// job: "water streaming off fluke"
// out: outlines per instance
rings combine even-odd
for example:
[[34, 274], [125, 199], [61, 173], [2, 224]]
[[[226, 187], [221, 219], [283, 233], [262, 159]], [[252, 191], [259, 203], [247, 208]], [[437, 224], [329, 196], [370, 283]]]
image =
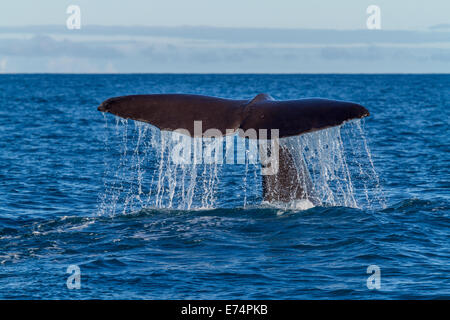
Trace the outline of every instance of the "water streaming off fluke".
[[[306, 209], [310, 206], [301, 201], [293, 201], [289, 203], [263, 203], [262, 194], [261, 169], [257, 141], [240, 138], [236, 135], [215, 139], [190, 138], [174, 132], [161, 131], [149, 124], [116, 118], [114, 123], [105, 116], [105, 148], [112, 150], [113, 158], [105, 160], [104, 191], [100, 198], [99, 215], [127, 214], [145, 208], [163, 208], [189, 210], [222, 207], [244, 207], [248, 206], [273, 205], [289, 208]], [[320, 206], [342, 206], [358, 208], [384, 207], [384, 199], [360, 120], [350, 122], [342, 126], [282, 139], [280, 145], [289, 149], [294, 158], [297, 171], [307, 172], [312, 182], [312, 193]], [[182, 154], [187, 161], [181, 161], [175, 158]]]

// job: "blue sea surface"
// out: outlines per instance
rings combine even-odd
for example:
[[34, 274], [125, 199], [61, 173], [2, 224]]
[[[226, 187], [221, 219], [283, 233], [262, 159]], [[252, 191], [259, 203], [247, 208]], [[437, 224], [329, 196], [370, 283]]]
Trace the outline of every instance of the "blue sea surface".
[[[450, 75], [188, 75], [166, 74], [118, 75], [31, 75], [0, 75], [0, 298], [5, 299], [429, 299], [450, 298]], [[116, 145], [106, 141], [108, 128], [105, 124], [115, 125], [113, 118], [97, 112], [97, 105], [111, 96], [152, 93], [190, 93], [248, 100], [260, 92], [267, 92], [277, 99], [316, 97], [354, 101], [367, 107], [372, 115], [364, 121], [364, 132], [385, 199], [385, 205], [357, 208], [323, 205], [307, 210], [283, 209], [254, 205], [245, 206], [232, 204], [243, 189], [224, 174], [221, 179], [225, 186], [218, 195], [223, 199], [231, 199], [229, 204], [202, 210], [180, 210], [148, 207], [125, 213], [103, 214], [101, 208], [108, 200], [103, 198], [111, 182], [105, 172], [118, 167], [120, 155]], [[81, 273], [81, 289], [69, 289], [67, 267], [77, 265]], [[373, 265], [380, 269], [380, 288], [369, 289], [371, 273], [366, 270]]]

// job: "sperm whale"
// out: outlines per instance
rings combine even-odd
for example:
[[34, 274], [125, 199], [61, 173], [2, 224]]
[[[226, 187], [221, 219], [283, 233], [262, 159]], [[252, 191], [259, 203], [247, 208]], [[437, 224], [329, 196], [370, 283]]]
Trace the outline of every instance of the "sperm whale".
[[[359, 103], [319, 98], [311, 98], [294, 100], [276, 101], [270, 95], [262, 93], [249, 100], [238, 100], [199, 95], [183, 94], [162, 94], [134, 95], [115, 97], [106, 100], [98, 107], [99, 111], [113, 114], [120, 117], [149, 123], [162, 130], [173, 131], [183, 129], [191, 136], [196, 136], [195, 122], [201, 121], [203, 130], [216, 129], [223, 135], [229, 134], [236, 131], [243, 132], [252, 129], [259, 133], [261, 129], [272, 130], [277, 130], [279, 138], [289, 137], [341, 125], [345, 122], [354, 119], [359, 119], [369, 116], [369, 111]], [[308, 199], [314, 203], [313, 188], [305, 166], [300, 173], [294, 165], [293, 156], [286, 147], [279, 147], [279, 169], [276, 174], [263, 176], [263, 197], [266, 202], [286, 202], [297, 199]], [[263, 137], [259, 135], [244, 137], [252, 139], [272, 139], [270, 134]]]

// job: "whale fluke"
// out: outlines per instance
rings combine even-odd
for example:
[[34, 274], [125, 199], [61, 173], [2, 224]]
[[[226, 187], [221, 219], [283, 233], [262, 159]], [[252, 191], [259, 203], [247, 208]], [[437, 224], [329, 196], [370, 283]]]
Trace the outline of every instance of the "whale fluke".
[[[105, 101], [98, 107], [99, 111], [111, 113], [120, 117], [149, 123], [163, 130], [173, 131], [179, 129], [186, 129], [191, 136], [195, 136], [194, 121], [202, 121], [202, 131], [210, 129], [217, 129], [224, 135], [241, 129], [240, 134], [250, 129], [255, 129], [258, 134], [260, 129], [267, 129], [267, 134], [273, 129], [278, 129], [279, 138], [298, 135], [340, 125], [349, 120], [362, 118], [369, 115], [369, 111], [364, 107], [358, 104], [350, 102], [316, 98], [295, 100], [277, 101], [267, 94], [259, 94], [251, 100], [236, 100], [197, 95], [177, 94], [153, 94], [149, 95], [135, 95], [111, 98]], [[296, 199], [307, 199], [316, 205], [318, 202], [314, 195], [314, 189], [306, 166], [303, 162], [298, 170], [294, 163], [293, 157], [287, 148], [280, 146], [279, 155], [279, 171], [273, 175], [263, 175], [263, 192], [264, 200], [271, 202], [286, 202]], [[243, 135], [248, 138], [271, 139], [270, 135], [260, 136]]]
[[348, 120], [362, 118], [369, 115], [368, 109], [356, 103], [317, 98], [296, 100], [278, 101], [266, 94], [260, 94], [251, 100], [234, 100], [198, 95], [176, 94], [152, 94], [150, 95], [134, 95], [111, 98], [105, 101], [98, 107], [99, 111], [108, 112], [123, 118], [146, 122], [150, 123], [162, 130], [187, 129], [192, 136], [194, 136], [194, 121], [202, 121], [202, 130], [217, 129], [226, 135], [226, 130], [253, 129], [257, 130], [262, 129], [278, 129], [280, 138], [292, 136], [340, 125]]

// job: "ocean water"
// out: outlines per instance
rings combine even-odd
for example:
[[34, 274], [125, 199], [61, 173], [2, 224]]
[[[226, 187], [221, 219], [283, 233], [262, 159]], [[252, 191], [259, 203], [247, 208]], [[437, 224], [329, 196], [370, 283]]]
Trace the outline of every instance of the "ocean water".
[[[0, 75], [0, 299], [387, 299], [427, 299], [450, 298], [450, 133], [450, 75], [147, 75]], [[100, 113], [96, 108], [104, 100], [113, 96], [146, 93], [190, 93], [248, 100], [260, 92], [267, 92], [277, 99], [320, 97], [358, 102], [371, 110], [370, 118], [329, 130], [284, 141], [308, 167], [322, 204], [313, 207], [262, 204], [260, 166], [250, 160], [234, 165], [190, 165], [174, 167], [168, 163], [166, 149], [172, 137], [151, 127]], [[68, 267], [75, 265], [80, 269], [80, 289], [68, 289]], [[379, 270], [379, 287], [370, 289], [374, 275], [367, 270]], [[243, 147], [245, 156], [250, 148]]]

